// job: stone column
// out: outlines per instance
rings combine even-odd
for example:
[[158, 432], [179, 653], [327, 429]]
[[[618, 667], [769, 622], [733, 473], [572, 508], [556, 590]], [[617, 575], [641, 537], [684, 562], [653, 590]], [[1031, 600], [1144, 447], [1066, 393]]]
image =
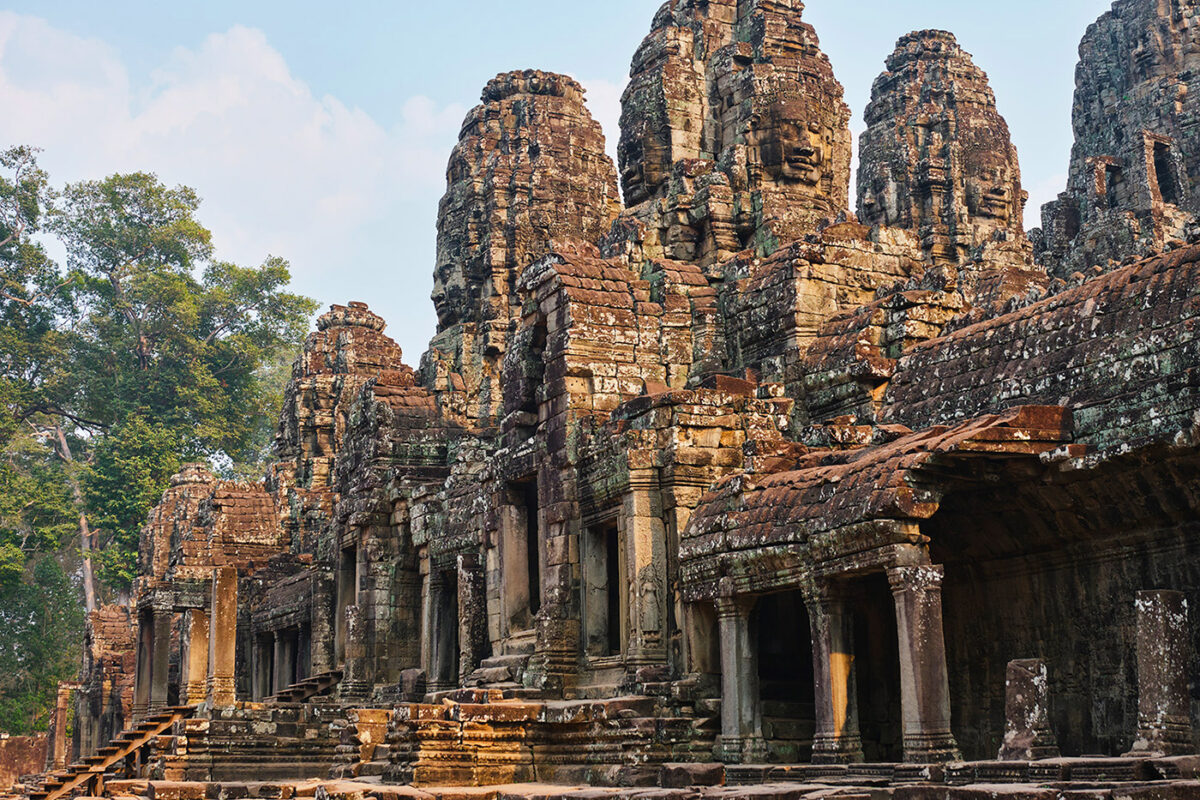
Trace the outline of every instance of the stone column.
[[273, 673], [271, 679], [271, 692], [273, 696], [289, 686], [286, 675], [286, 641], [281, 630], [274, 630], [273, 635]]
[[631, 470], [629, 477], [630, 490], [625, 497], [623, 513], [619, 522], [622, 527], [624, 550], [620, 555], [625, 561], [625, 569], [619, 572], [625, 576], [629, 587], [611, 587], [612, 591], [628, 591], [628, 639], [625, 652], [625, 664], [630, 665], [665, 664], [667, 656], [666, 606], [667, 602], [666, 567], [666, 535], [663, 523], [661, 495], [658, 489], [657, 470]]
[[1057, 758], [1060, 754], [1055, 737], [1049, 723], [1049, 706], [1048, 675], [1046, 663], [1043, 659], [1013, 660], [1007, 665], [1005, 714], [1006, 718], [1006, 730], [1004, 739], [998, 755], [999, 760], [1016, 761]]
[[459, 611], [459, 675], [465, 677], [479, 667], [488, 644], [486, 578], [475, 553], [457, 555], [458, 594], [457, 603]]
[[813, 655], [815, 726], [812, 763], [854, 763], [864, 760], [859, 729], [853, 631], [853, 617], [841, 587], [825, 584], [806, 592], [806, 602], [809, 613]]
[[210, 708], [230, 708], [236, 703], [236, 692], [235, 683], [238, 579], [236, 569], [232, 567], [213, 568], [211, 581], [212, 587], [206, 702]]
[[326, 576], [314, 575], [312, 593], [312, 611], [310, 637], [310, 653], [309, 672], [313, 675], [333, 670], [337, 665], [334, 648], [335, 624], [333, 616], [335, 603], [334, 581]]
[[[359, 605], [349, 605], [344, 610], [345, 650], [344, 673], [339, 686], [339, 696], [344, 699], [363, 699], [369, 694], [371, 683], [368, 658], [368, 648], [366, 640], [364, 615]], [[277, 650], [277, 663], [280, 656]]]
[[55, 770], [62, 770], [68, 765], [68, 742], [67, 738], [68, 718], [70, 711], [70, 703], [73, 693], [72, 685], [59, 684], [57, 691], [56, 704], [53, 720], [53, 737], [49, 762], [51, 767]]
[[190, 705], [202, 703], [205, 699], [208, 669], [209, 643], [209, 625], [207, 612], [203, 609], [189, 609], [187, 632], [188, 638], [186, 671], [185, 702]]
[[950, 725], [950, 704], [942, 616], [941, 589], [944, 571], [941, 565], [892, 567], [887, 573], [894, 597], [898, 634], [900, 668], [904, 758], [906, 762], [924, 763], [945, 762], [961, 758]]
[[170, 647], [172, 615], [169, 610], [156, 609], [153, 615], [153, 630], [151, 642], [151, 679], [149, 693], [149, 712], [153, 714], [163, 710], [167, 705]]
[[153, 634], [152, 612], [146, 611], [139, 614], [137, 634], [137, 649], [134, 682], [134, 699], [132, 707], [133, 721], [138, 722], [145, 718], [149, 705], [150, 679], [152, 664], [152, 646], [151, 642]]
[[754, 601], [753, 597], [719, 597], [717, 602], [722, 674], [721, 734], [717, 744], [717, 758], [727, 763], [763, 763], [766, 759], [766, 747], [761, 730], [757, 660], [757, 656], [750, 630], [750, 616]]
[[1135, 603], [1137, 621], [1136, 644], [1138, 676], [1138, 728], [1130, 755], [1160, 754], [1166, 756], [1192, 753], [1191, 699], [1189, 693], [1189, 653], [1187, 600], [1181, 591], [1138, 591]]

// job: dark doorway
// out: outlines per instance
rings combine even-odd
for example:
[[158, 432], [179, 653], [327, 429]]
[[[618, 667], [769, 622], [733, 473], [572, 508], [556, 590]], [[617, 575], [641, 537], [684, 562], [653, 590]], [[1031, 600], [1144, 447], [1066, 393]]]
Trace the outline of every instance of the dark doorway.
[[886, 575], [881, 572], [858, 579], [853, 600], [855, 615], [855, 658], [859, 722], [865, 761], [870, 762], [897, 762], [902, 760], [903, 754], [899, 652], [894, 601]]
[[627, 589], [623, 574], [621, 539], [616, 519], [593, 525], [585, 530], [582, 558], [583, 594], [582, 601], [585, 648], [588, 655], [594, 657], [606, 657], [620, 654], [623, 649], [623, 626]]
[[1179, 194], [1170, 146], [1162, 142], [1155, 142], [1153, 149], [1153, 156], [1155, 172], [1160, 195], [1164, 203], [1179, 204]]
[[771, 761], [783, 763], [810, 762], [815, 723], [813, 658], [809, 620], [802, 594], [798, 590], [759, 597], [754, 613], [755, 636], [758, 648], [758, 667], [762, 726]]

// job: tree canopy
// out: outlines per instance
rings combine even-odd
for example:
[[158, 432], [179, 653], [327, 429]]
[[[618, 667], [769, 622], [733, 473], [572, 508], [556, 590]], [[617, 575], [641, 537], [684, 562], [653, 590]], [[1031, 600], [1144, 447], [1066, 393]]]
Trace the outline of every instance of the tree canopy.
[[[150, 173], [119, 174], [53, 189], [32, 148], [16, 147], [0, 153], [0, 496], [0, 668], [8, 672], [0, 686], [0, 728], [19, 732], [36, 723], [53, 697], [53, 684], [76, 668], [82, 618], [79, 609], [126, 593], [134, 576], [139, 529], [182, 461], [203, 460], [240, 474], [254, 470], [268, 455], [274, 406], [287, 375], [278, 365], [293, 358], [317, 304], [288, 290], [290, 271], [286, 260], [270, 256], [254, 267], [214, 259], [211, 233], [198, 221], [199, 197], [191, 187], [166, 185]], [[66, 249], [66, 264], [55, 263], [41, 243], [52, 236]], [[37, 655], [50, 645], [73, 655], [64, 662]], [[59, 607], [66, 586], [74, 605]]]

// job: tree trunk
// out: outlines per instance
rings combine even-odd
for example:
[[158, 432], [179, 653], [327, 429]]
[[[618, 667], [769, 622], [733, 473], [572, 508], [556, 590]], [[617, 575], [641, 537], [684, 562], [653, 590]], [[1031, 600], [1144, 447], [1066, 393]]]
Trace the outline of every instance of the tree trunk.
[[[83, 556], [83, 582], [86, 611], [90, 613], [97, 609], [95, 579], [91, 555], [92, 547], [92, 534], [85, 513], [82, 509], [83, 500], [82, 493], [77, 476], [68, 470], [69, 479], [74, 500], [81, 507], [79, 522], [81, 545]], [[62, 458], [69, 464], [73, 462], [73, 457], [62, 427], [58, 425], [56, 432]]]

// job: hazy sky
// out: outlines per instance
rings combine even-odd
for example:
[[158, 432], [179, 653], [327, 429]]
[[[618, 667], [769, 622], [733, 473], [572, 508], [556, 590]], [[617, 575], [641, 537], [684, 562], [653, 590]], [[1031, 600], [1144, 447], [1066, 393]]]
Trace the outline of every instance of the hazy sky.
[[[326, 304], [360, 299], [385, 316], [409, 363], [416, 363], [435, 325], [430, 295], [437, 201], [444, 189], [444, 167], [462, 119], [488, 79], [500, 71], [531, 67], [568, 73], [581, 80], [615, 155], [619, 101], [633, 51], [646, 32], [660, 0], [610, 0], [586, 4], [571, 0], [355, 0], [344, 4], [285, 1], [23, 0], [0, 7], [0, 146], [31, 144], [44, 148], [42, 162], [56, 183], [139, 169], [156, 172], [165, 183], [193, 185], [204, 199], [200, 218], [213, 230], [219, 258], [257, 264], [270, 253], [292, 261], [295, 287]], [[1039, 206], [1063, 189], [1071, 140], [1070, 115], [1077, 44], [1088, 24], [1110, 7], [1109, 0], [1016, 0], [989, 4], [958, 0], [809, 0], [804, 17], [816, 27], [854, 113], [856, 136], [873, 81], [900, 34], [925, 27], [949, 29], [988, 73], [1020, 154], [1025, 186], [1031, 196], [1027, 224], [1037, 225]]]

